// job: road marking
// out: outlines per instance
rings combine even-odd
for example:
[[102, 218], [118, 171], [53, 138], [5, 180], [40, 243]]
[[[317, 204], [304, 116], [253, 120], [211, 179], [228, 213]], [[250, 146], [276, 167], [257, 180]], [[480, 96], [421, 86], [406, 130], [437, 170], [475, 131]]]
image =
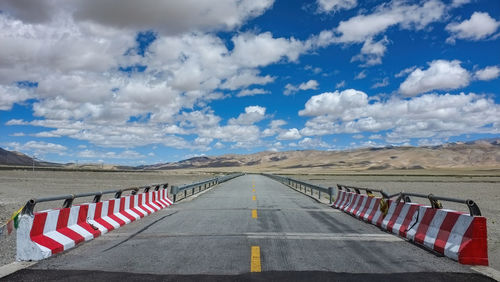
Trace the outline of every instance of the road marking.
[[257, 211], [258, 210], [254, 209], [252, 211], [252, 218], [257, 218]]
[[485, 275], [498, 281], [500, 281], [500, 271], [497, 270], [493, 268], [485, 266], [472, 266], [471, 269], [475, 271]]
[[253, 190], [251, 191], [255, 193], [255, 189], [251, 189]]
[[255, 185], [252, 185], [252, 187], [255, 187]]
[[251, 249], [251, 272], [261, 272], [261, 266], [260, 247], [258, 246], [252, 246]]
[[245, 233], [246, 237], [250, 239], [263, 239], [306, 240], [321, 240], [344, 241], [367, 241], [392, 242], [405, 241], [398, 237], [391, 234], [368, 234], [346, 233], [307, 233], [277, 232], [260, 232], [258, 233]]
[[38, 262], [16, 262], [18, 261], [5, 265], [1, 266], [0, 269], [0, 278], [2, 278], [20, 270], [31, 266], [37, 263]]
[[252, 197], [253, 202], [254, 201], [256, 200], [256, 196], [254, 194]]
[[[366, 234], [348, 233], [305, 233], [283, 232], [255, 232], [251, 233], [164, 233], [138, 234], [133, 237], [134, 240], [148, 240], [157, 238], [196, 237], [224, 238], [227, 237], [241, 237], [249, 239], [260, 239], [283, 240], [314, 240], [337, 241], [354, 241], [371, 243], [369, 242], [403, 242], [405, 240], [391, 234], [386, 234], [370, 233]], [[129, 237], [133, 234], [128, 233], [118, 234], [107, 233], [106, 236], [101, 236], [99, 240], [115, 240]]]

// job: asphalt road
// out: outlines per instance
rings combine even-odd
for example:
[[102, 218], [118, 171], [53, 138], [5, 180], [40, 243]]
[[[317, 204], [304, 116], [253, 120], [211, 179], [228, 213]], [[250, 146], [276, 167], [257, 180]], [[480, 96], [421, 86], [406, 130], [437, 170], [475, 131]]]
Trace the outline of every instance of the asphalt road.
[[183, 281], [200, 280], [219, 281], [223, 280], [258, 281], [273, 280], [290, 281], [303, 280], [326, 281], [336, 280], [355, 281], [363, 280], [380, 281], [491, 281], [487, 278], [445, 257], [440, 257], [367, 224], [318, 202], [266, 177], [258, 175], [246, 175], [219, 185], [196, 198], [185, 201], [107, 234], [65, 253], [52, 257], [4, 278], [7, 281], [29, 280], [33, 281], [102, 280]]

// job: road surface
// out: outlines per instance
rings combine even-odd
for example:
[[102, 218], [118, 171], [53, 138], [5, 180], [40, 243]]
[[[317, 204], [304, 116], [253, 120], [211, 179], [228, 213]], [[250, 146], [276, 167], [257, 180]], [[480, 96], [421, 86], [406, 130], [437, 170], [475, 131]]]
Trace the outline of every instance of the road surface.
[[7, 281], [31, 280], [36, 281], [101, 280], [186, 281], [203, 279], [215, 281], [228, 280], [276, 280], [289, 281], [300, 280], [323, 281], [339, 280], [354, 281], [364, 280], [383, 281], [448, 281], [491, 281], [487, 278], [445, 257], [439, 257], [380, 229], [320, 203], [269, 178], [258, 175], [245, 175], [219, 185], [195, 198], [180, 202], [168, 208], [93, 240], [65, 253], [52, 257], [4, 278]]

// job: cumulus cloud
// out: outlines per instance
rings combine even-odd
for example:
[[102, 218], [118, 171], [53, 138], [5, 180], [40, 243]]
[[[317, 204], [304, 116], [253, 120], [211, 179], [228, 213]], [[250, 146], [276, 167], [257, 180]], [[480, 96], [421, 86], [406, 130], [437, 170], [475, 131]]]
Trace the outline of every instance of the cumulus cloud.
[[489, 66], [482, 69], [480, 69], [474, 72], [474, 78], [479, 80], [483, 80], [487, 81], [488, 80], [492, 80], [498, 78], [500, 75], [500, 68], [497, 66]]
[[318, 10], [318, 12], [322, 13], [326, 13], [335, 12], [343, 9], [348, 10], [353, 8], [357, 6], [357, 0], [317, 0]]
[[366, 78], [367, 74], [366, 76], [366, 70], [363, 70], [354, 77], [355, 80], [358, 80]]
[[235, 125], [250, 125], [260, 121], [264, 119], [265, 117], [266, 109], [265, 107], [257, 106], [249, 106], [245, 108], [245, 112], [241, 114], [235, 119], [233, 118], [228, 121], [228, 124]]
[[269, 125], [269, 127], [264, 130], [263, 129], [262, 136], [264, 137], [273, 136], [280, 132], [281, 132], [284, 130], [280, 127], [287, 124], [287, 122], [283, 120], [272, 120]]
[[370, 38], [365, 41], [361, 50], [360, 54], [356, 55], [357, 56], [352, 57], [351, 62], [358, 61], [365, 62], [360, 66], [370, 66], [377, 65], [382, 63], [382, 59], [387, 49], [386, 45], [390, 42], [385, 36], [384, 38], [376, 42], [373, 42], [373, 39]]
[[270, 91], [265, 90], [260, 88], [255, 88], [253, 89], [244, 89], [239, 92], [236, 96], [239, 97], [252, 96], [259, 95], [270, 94]]
[[[129, 147], [159, 144], [175, 148], [201, 148], [204, 144], [201, 139], [189, 141], [181, 136], [193, 134], [201, 138], [209, 137], [206, 129], [213, 129], [225, 140], [237, 139], [218, 132], [227, 129], [235, 133], [245, 132], [258, 137], [260, 133], [258, 128], [246, 125], [259, 113], [246, 113], [236, 118], [225, 129], [219, 125], [220, 118], [211, 113], [202, 111], [211, 101], [228, 98], [222, 90], [238, 91], [238, 97], [270, 93], [262, 88], [247, 89], [253, 85], [263, 85], [274, 82], [275, 77], [260, 73], [259, 68], [278, 62], [295, 62], [309, 47], [294, 38], [274, 37], [270, 32], [258, 33], [252, 32], [236, 33], [231, 39], [234, 47], [230, 49], [214, 31], [235, 29], [246, 21], [263, 13], [272, 6], [273, 1], [221, 0], [194, 4], [188, 1], [147, 1], [139, 5], [134, 1], [117, 2], [113, 0], [97, 1], [77, 1], [41, 0], [28, 5], [23, 1], [1, 1], [0, 6], [0, 40], [2, 44], [0, 66], [0, 110], [7, 110], [30, 99], [35, 120], [30, 122], [12, 120], [7, 125], [19, 124], [44, 127], [43, 131], [36, 133], [36, 137], [68, 137], [106, 147]], [[144, 48], [139, 46], [144, 29], [153, 34]], [[22, 87], [16, 84], [19, 80], [33, 83], [34, 87]]]
[[41, 23], [53, 20], [55, 13], [61, 10], [69, 14], [77, 21], [89, 22], [94, 24], [121, 29], [143, 30], [153, 27], [165, 34], [179, 34], [199, 30], [205, 31], [218, 29], [227, 30], [234, 29], [247, 20], [260, 15], [272, 6], [274, 0], [245, 0], [241, 1], [231, 0], [216, 0], [208, 2], [202, 2], [191, 0], [169, 0], [165, 1], [147, 0], [139, 2], [131, 0], [83, 0], [70, 2], [58, 0], [23, 1], [7, 0], [0, 3], [0, 9], [15, 17], [27, 22]]
[[468, 71], [461, 66], [461, 62], [457, 60], [450, 61], [442, 60], [436, 60], [429, 63], [429, 68], [425, 70], [418, 68], [412, 71], [406, 79], [400, 86], [399, 90], [402, 95], [409, 97], [435, 90], [448, 90], [461, 88], [470, 84], [471, 77]]
[[371, 86], [373, 87], [370, 87], [374, 89], [384, 87], [389, 85], [389, 78], [387, 77], [386, 76], [383, 80], [378, 82]]
[[486, 39], [490, 36], [494, 34], [500, 25], [500, 21], [497, 21], [493, 18], [486, 12], [474, 12], [470, 19], [459, 22], [452, 22], [446, 26], [446, 30], [452, 34], [447, 40], [448, 43], [454, 43], [456, 39], [471, 40], [476, 41]]
[[299, 115], [312, 117], [299, 132], [305, 136], [345, 133], [373, 132], [388, 131], [385, 141], [404, 142], [410, 138], [432, 138], [437, 137], [441, 138], [471, 133], [485, 133], [498, 134], [500, 130], [500, 106], [491, 99], [474, 93], [466, 94], [462, 93], [457, 95], [447, 94], [443, 95], [427, 94], [409, 99], [393, 98], [387, 101], [369, 102], [367, 93], [351, 89], [340, 92], [325, 93], [311, 97], [306, 103], [304, 110], [299, 111]]
[[298, 146], [303, 148], [318, 149], [323, 148], [327, 148], [331, 147], [329, 144], [319, 139], [307, 137], [298, 142]]
[[296, 86], [291, 84], [287, 84], [285, 87], [284, 94], [286, 95], [290, 95], [302, 90], [315, 90], [318, 88], [319, 84], [316, 80], [309, 80], [309, 81], [301, 83], [300, 85]]
[[296, 140], [301, 138], [302, 137], [297, 128], [292, 128], [290, 129], [289, 129], [280, 133], [277, 138], [279, 140]]
[[[306, 45], [316, 48], [323, 47], [333, 44], [350, 44], [363, 43], [362, 49], [359, 55], [353, 57], [353, 61], [361, 61], [365, 63], [361, 66], [369, 66], [380, 64], [382, 58], [386, 51], [386, 46], [388, 43], [388, 38], [377, 39], [387, 30], [392, 27], [399, 27], [400, 29], [417, 30], [422, 30], [432, 23], [443, 19], [446, 11], [446, 5], [438, 0], [428, 0], [418, 4], [409, 4], [405, 1], [393, 1], [389, 3], [384, 3], [376, 7], [372, 13], [359, 14], [346, 20], [340, 21], [337, 27], [331, 30], [324, 30], [317, 35], [312, 37], [307, 41]], [[337, 0], [330, 3], [337, 3]]]
[[89, 150], [88, 149], [82, 151], [77, 154], [77, 157], [87, 159], [98, 159], [102, 158], [107, 159], [139, 159], [146, 158], [146, 156], [132, 150], [125, 150], [121, 152], [118, 153], [113, 151], [108, 151], [108, 152]]
[[29, 141], [23, 144], [16, 142], [7, 143], [6, 146], [8, 150], [12, 150], [21, 152], [32, 155], [33, 154], [37, 155], [56, 154], [62, 154], [66, 152], [68, 148], [62, 145], [58, 144], [38, 141]]

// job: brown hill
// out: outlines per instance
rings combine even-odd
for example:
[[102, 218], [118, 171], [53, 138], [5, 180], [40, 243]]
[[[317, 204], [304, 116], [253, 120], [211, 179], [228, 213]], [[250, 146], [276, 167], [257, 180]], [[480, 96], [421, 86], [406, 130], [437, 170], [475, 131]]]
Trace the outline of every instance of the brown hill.
[[145, 169], [160, 169], [164, 170], [175, 169], [217, 169], [228, 168], [250, 171], [296, 171], [313, 170], [317, 172], [336, 170], [378, 170], [391, 169], [395, 170], [410, 169], [464, 169], [468, 168], [479, 169], [500, 169], [500, 139], [482, 140], [469, 143], [451, 143], [438, 146], [367, 148], [345, 151], [321, 151], [313, 150], [278, 152], [263, 152], [245, 155], [229, 154], [231, 155], [197, 157], [177, 162], [142, 167]]

